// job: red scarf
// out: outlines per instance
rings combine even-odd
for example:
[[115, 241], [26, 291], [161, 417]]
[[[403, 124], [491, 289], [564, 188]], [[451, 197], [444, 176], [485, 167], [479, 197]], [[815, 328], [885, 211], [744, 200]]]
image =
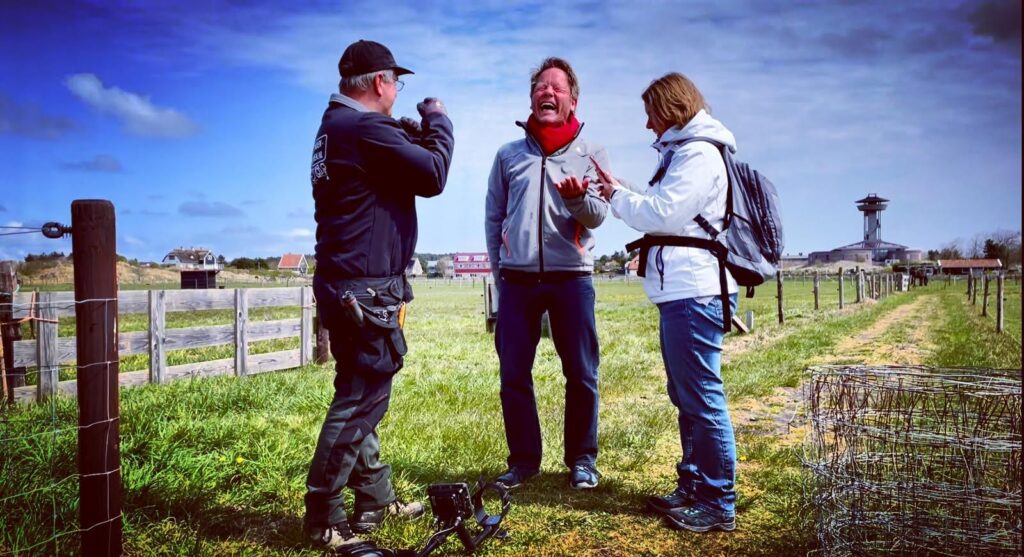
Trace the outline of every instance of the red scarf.
[[531, 113], [527, 123], [527, 130], [530, 134], [540, 145], [545, 155], [550, 155], [562, 148], [571, 142], [578, 132], [580, 124], [573, 114], [567, 123], [556, 125], [546, 126], [537, 121]]

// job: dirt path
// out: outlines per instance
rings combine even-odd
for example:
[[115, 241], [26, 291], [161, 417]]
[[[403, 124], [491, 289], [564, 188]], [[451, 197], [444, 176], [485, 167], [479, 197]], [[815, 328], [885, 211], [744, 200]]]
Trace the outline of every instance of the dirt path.
[[[850, 364], [903, 365], [920, 364], [933, 348], [928, 342], [930, 328], [939, 315], [936, 295], [924, 295], [912, 302], [898, 307], [882, 316], [869, 327], [839, 342], [832, 351], [811, 361], [808, 365]], [[793, 445], [803, 441], [807, 432], [807, 421], [803, 411], [802, 387], [779, 387], [770, 396], [746, 398], [731, 405], [730, 412], [737, 432], [767, 434], [779, 438], [782, 445]]]

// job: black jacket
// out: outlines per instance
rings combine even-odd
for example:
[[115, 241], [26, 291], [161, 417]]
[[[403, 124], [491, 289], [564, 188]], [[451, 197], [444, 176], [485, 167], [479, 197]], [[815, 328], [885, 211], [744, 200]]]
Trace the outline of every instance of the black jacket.
[[344, 104], [335, 95], [325, 111], [314, 144], [311, 176], [315, 206], [317, 280], [330, 282], [348, 278], [402, 275], [413, 254], [418, 234], [415, 196], [432, 197], [443, 192], [450, 164], [454, 143], [452, 122], [444, 114], [431, 114], [422, 120], [422, 136], [412, 139], [394, 119], [376, 112], [363, 112]]

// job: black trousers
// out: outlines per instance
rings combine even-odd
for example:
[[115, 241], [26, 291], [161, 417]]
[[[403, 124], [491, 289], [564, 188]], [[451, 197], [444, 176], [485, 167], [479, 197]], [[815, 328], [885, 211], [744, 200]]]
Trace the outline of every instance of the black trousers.
[[390, 479], [390, 466], [379, 462], [379, 443], [376, 428], [387, 411], [391, 393], [393, 375], [357, 369], [350, 349], [351, 341], [342, 330], [331, 329], [330, 333], [332, 353], [336, 360], [335, 393], [322, 427], [307, 478], [306, 509], [305, 522], [308, 528], [322, 528], [342, 523], [346, 520], [343, 488], [347, 487], [355, 493], [355, 512], [378, 510], [396, 499]]

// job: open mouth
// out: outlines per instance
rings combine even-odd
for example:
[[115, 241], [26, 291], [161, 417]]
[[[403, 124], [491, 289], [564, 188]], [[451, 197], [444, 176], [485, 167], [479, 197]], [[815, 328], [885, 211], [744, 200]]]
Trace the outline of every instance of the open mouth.
[[555, 103], [549, 101], [545, 101], [540, 103], [539, 107], [541, 112], [556, 112], [557, 110]]

